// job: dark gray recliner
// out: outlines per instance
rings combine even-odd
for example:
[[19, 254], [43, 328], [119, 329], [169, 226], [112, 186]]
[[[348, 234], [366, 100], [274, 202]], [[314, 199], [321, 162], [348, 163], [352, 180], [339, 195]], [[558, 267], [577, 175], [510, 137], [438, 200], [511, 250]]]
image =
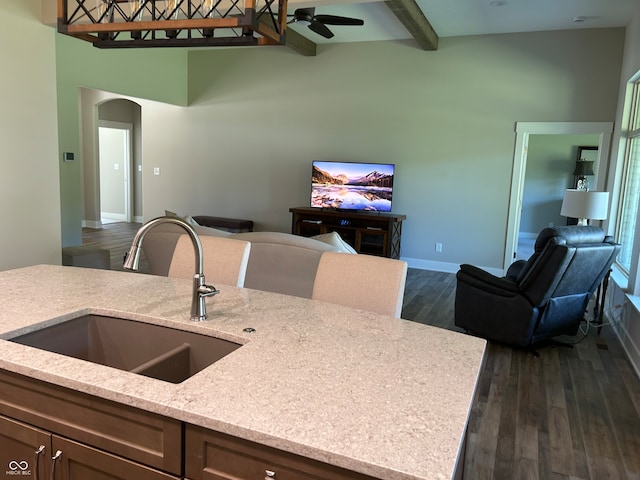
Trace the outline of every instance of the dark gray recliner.
[[476, 267], [464, 263], [457, 274], [457, 285], [455, 303], [455, 324], [473, 334], [494, 341], [520, 347], [529, 347], [559, 335], [575, 335], [584, 316], [589, 300], [609, 270], [621, 247], [598, 226], [564, 226], [543, 229], [537, 238], [533, 255], [527, 260], [519, 260], [510, 266], [505, 277], [497, 277]]

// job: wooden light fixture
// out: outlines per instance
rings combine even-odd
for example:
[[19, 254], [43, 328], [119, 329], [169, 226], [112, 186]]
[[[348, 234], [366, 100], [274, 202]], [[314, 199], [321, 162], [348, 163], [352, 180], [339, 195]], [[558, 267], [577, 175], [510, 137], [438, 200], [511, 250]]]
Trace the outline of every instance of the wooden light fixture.
[[58, 0], [58, 32], [88, 41], [99, 48], [174, 47], [272, 45], [284, 45], [286, 38], [286, 0]]

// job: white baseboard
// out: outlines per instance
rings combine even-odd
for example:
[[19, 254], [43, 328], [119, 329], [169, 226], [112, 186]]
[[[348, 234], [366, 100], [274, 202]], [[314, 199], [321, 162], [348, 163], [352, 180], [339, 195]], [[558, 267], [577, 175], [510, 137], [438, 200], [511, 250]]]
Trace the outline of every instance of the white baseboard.
[[[637, 319], [638, 312], [633, 305], [627, 304], [625, 308], [630, 308], [632, 312], [628, 312], [622, 317], [626, 317], [622, 321], [612, 322], [613, 326], [613, 330], [628, 359], [638, 378], [640, 378], [640, 347], [627, 328], [626, 322], [634, 321], [628, 317], [635, 315]], [[611, 312], [606, 312], [605, 317], [610, 321]]]
[[99, 229], [102, 227], [102, 223], [99, 221], [83, 220], [82, 223], [82, 227], [84, 228], [88, 228]]
[[[627, 329], [622, 328], [622, 329], [614, 329], [620, 343], [631, 365], [640, 380], [640, 348], [635, 343], [631, 337], [626, 330]], [[623, 333], [619, 331], [623, 329]]]
[[[450, 273], [455, 273], [460, 269], [460, 265], [457, 263], [440, 262], [421, 259], [401, 257], [401, 259], [407, 262], [409, 268], [414, 268], [418, 269], [436, 271]], [[479, 267], [496, 276], [503, 276], [505, 272], [501, 269], [484, 267]]]
[[[102, 228], [103, 224], [101, 221], [84, 220], [83, 219], [81, 224], [82, 228], [89, 228], [98, 229]], [[132, 219], [133, 223], [144, 223], [144, 220], [142, 216], [137, 216]], [[103, 218], [110, 218], [114, 220], [119, 220], [109, 217], [104, 216], [106, 217]]]
[[519, 238], [530, 239], [537, 239], [539, 232], [519, 232]]
[[126, 216], [125, 214], [117, 213], [105, 212], [101, 212], [101, 218], [102, 218], [115, 221], [125, 222], [126, 220]]

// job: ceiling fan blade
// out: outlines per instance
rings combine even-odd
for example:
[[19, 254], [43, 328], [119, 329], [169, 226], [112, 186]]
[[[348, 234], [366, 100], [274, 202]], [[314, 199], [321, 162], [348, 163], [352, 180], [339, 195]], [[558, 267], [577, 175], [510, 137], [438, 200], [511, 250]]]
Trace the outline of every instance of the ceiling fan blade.
[[320, 14], [320, 15], [315, 16], [315, 20], [328, 25], [364, 25], [364, 21], [360, 19], [339, 16], [331, 15], [324, 15]]
[[310, 23], [309, 28], [309, 29], [318, 34], [326, 38], [332, 38], [334, 35], [324, 24], [318, 21], [315, 20]]

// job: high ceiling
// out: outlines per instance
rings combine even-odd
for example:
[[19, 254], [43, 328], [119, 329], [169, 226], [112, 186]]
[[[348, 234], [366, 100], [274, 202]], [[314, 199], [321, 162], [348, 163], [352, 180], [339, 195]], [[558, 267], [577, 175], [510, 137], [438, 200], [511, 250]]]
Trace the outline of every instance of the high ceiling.
[[[626, 26], [640, 5], [640, 0], [414, 0], [439, 38], [457, 36], [584, 28], [617, 27]], [[356, 0], [321, 0], [311, 3], [307, 0], [288, 0], [288, 13], [300, 7], [316, 7], [316, 14], [329, 14], [364, 19], [364, 26], [329, 26], [335, 36], [328, 40], [302, 26], [291, 24], [288, 28], [300, 33], [316, 44], [403, 39], [413, 38], [409, 32], [392, 12], [386, 1], [372, 2], [360, 2]]]

